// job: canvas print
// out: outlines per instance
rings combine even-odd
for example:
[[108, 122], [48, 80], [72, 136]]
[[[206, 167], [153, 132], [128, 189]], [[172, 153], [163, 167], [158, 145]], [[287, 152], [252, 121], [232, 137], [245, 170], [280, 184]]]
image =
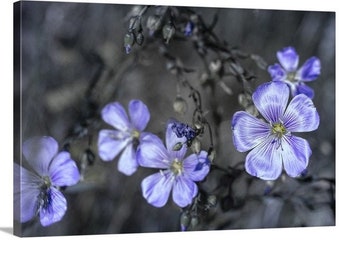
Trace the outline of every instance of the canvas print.
[[335, 12], [295, 10], [239, 9], [222, 7], [166, 6], [60, 2], [21, 1], [14, 3], [14, 177], [13, 181], [14, 203], [14, 233], [21, 237], [167, 232], [205, 231], [324, 226], [335, 226]]

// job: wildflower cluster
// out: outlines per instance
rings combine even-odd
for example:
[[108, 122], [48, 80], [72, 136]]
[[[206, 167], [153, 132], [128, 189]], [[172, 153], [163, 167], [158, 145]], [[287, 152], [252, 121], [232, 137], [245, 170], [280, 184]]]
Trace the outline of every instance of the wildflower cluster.
[[[166, 58], [170, 72], [175, 74], [178, 82], [174, 105], [174, 111], [184, 116], [188, 111], [187, 101], [182, 96], [182, 89], [189, 89], [189, 97], [193, 102], [192, 122], [188, 123], [175, 120], [171, 115], [163, 130], [164, 140], [146, 128], [152, 118], [148, 105], [139, 99], [131, 99], [126, 108], [116, 100], [111, 100], [102, 107], [99, 114], [104, 128], [97, 128], [98, 139], [96, 143], [99, 159], [104, 162], [111, 162], [119, 156], [117, 171], [127, 176], [131, 176], [143, 168], [155, 169], [153, 173], [140, 180], [141, 195], [149, 205], [159, 208], [165, 206], [171, 195], [173, 203], [181, 208], [180, 227], [182, 231], [197, 228], [200, 218], [216, 205], [218, 198], [215, 194], [204, 191], [200, 185], [205, 181], [209, 181], [209, 174], [215, 169], [230, 173], [229, 164], [224, 164], [220, 167], [214, 164], [215, 148], [212, 129], [213, 123], [206, 118], [207, 111], [203, 109], [200, 91], [187, 80], [185, 74], [194, 71], [185, 67], [178, 59], [170, 54], [165, 45], [177, 38], [191, 39], [197, 52], [203, 60], [210, 49], [221, 57], [205, 63], [207, 68], [204, 79], [201, 75], [200, 85], [213, 87], [216, 82], [228, 95], [233, 93], [222, 80], [231, 72], [242, 84], [244, 92], [240, 94], [245, 111], [236, 111], [231, 118], [232, 141], [237, 151], [247, 153], [244, 163], [244, 169], [248, 174], [263, 180], [277, 180], [284, 172], [291, 177], [298, 177], [306, 172], [312, 151], [309, 141], [294, 134], [316, 130], [319, 126], [320, 118], [313, 102], [314, 92], [306, 83], [314, 80], [320, 75], [321, 63], [317, 57], [311, 57], [298, 69], [299, 56], [293, 47], [286, 47], [277, 52], [278, 63], [269, 66], [257, 55], [245, 55], [255, 61], [262, 69], [266, 68], [272, 80], [259, 85], [253, 92], [248, 85], [254, 76], [243, 68], [239, 62], [241, 51], [232, 50], [213, 33], [214, 22], [208, 27], [199, 15], [187, 8], [180, 17], [173, 7], [156, 7], [154, 13], [145, 18], [149, 5], [135, 10], [130, 14], [129, 27], [124, 39], [124, 49], [127, 54], [131, 53], [135, 44], [142, 46], [146, 38], [155, 39], [161, 35], [163, 43], [159, 52]], [[59, 150], [59, 143], [50, 136], [29, 138], [23, 145], [23, 153], [29, 169], [14, 163], [15, 197], [16, 220], [23, 223], [39, 216], [41, 226], [48, 226], [61, 220], [67, 211], [67, 202], [63, 192], [70, 186], [76, 185], [82, 178], [76, 161], [66, 149]], [[205, 151], [199, 139], [208, 131], [210, 144]], [[95, 155], [90, 151], [91, 160]], [[145, 27], [149, 33], [144, 32]]]

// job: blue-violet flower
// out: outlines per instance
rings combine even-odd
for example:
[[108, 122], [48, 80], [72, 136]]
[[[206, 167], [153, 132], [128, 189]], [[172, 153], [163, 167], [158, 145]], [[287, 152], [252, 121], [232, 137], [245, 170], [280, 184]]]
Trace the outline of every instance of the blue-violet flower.
[[[192, 154], [185, 158], [184, 157], [187, 151], [187, 146], [184, 144], [186, 137], [178, 138], [172, 128], [173, 122], [169, 121], [167, 125], [165, 142], [166, 146], [163, 143], [157, 136], [150, 134], [144, 138], [144, 142], [140, 147], [137, 153], [139, 164], [144, 167], [161, 169], [160, 171], [145, 178], [141, 184], [143, 196], [150, 204], [156, 207], [161, 207], [165, 205], [168, 200], [171, 191], [174, 202], [180, 207], [184, 207], [190, 204], [198, 192], [198, 188], [195, 182], [204, 180], [210, 169], [210, 164], [206, 151], [202, 151], [198, 154]], [[173, 150], [174, 146], [179, 142], [183, 144], [182, 148], [176, 151]]]
[[251, 150], [246, 157], [245, 168], [248, 173], [264, 180], [274, 180], [278, 178], [284, 168], [287, 174], [292, 177], [297, 177], [304, 173], [309, 161], [309, 158], [312, 152], [308, 143], [305, 139], [292, 135], [292, 132], [305, 132], [312, 131], [318, 128], [319, 122], [319, 116], [313, 104], [312, 100], [303, 94], [295, 95], [288, 105], [289, 93], [289, 88], [287, 84], [282, 82], [271, 82], [260, 85], [253, 94], [252, 98], [255, 106], [267, 122], [261, 120], [246, 112], [242, 111], [236, 112], [232, 119], [233, 143], [238, 151], [243, 152]]
[[100, 158], [105, 161], [111, 161], [124, 149], [118, 163], [118, 170], [126, 175], [132, 175], [137, 169], [139, 165], [136, 158], [136, 149], [142, 142], [144, 136], [148, 133], [142, 132], [146, 127], [150, 118], [150, 114], [146, 105], [141, 100], [130, 100], [128, 109], [130, 118], [128, 116], [125, 110], [119, 102], [108, 103], [102, 110], [101, 114], [104, 121], [115, 128], [115, 130], [104, 129], [99, 132], [98, 149]]
[[79, 181], [80, 176], [79, 171], [74, 160], [72, 160], [69, 152], [64, 151], [58, 152], [58, 144], [52, 137], [45, 136], [41, 137], [34, 137], [28, 140], [23, 143], [23, 154], [28, 163], [34, 171], [27, 170], [14, 162], [14, 199], [15, 219], [21, 222], [27, 222], [37, 215], [40, 215], [40, 222], [42, 226], [48, 226], [62, 219], [67, 209], [67, 203], [65, 197], [58, 188], [62, 187], [74, 185]]
[[296, 51], [293, 47], [287, 47], [277, 52], [277, 57], [280, 64], [276, 63], [268, 67], [268, 71], [271, 76], [273, 81], [282, 81], [288, 83], [291, 89], [292, 96], [300, 94], [304, 94], [311, 98], [315, 97], [314, 96], [314, 90], [305, 84], [305, 82], [309, 82], [317, 79], [320, 74], [321, 70], [321, 64], [319, 58], [314, 56], [306, 60], [306, 62], [298, 69], [299, 60], [299, 56]]

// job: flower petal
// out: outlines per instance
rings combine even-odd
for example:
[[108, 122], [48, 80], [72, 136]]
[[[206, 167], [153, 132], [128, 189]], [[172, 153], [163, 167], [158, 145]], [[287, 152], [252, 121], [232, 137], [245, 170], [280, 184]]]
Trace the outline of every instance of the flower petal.
[[45, 195], [48, 196], [48, 203], [40, 208], [40, 221], [42, 226], [48, 226], [56, 222], [60, 221], [63, 217], [67, 209], [67, 204], [66, 200], [64, 196], [60, 191], [53, 187], [52, 187], [47, 190]]
[[253, 148], [257, 145], [261, 143], [270, 133], [270, 127], [268, 123], [266, 123], [244, 111], [240, 111], [235, 113], [232, 119], [233, 142], [235, 147], [238, 151], [243, 152], [247, 151]]
[[38, 199], [40, 192], [40, 186], [42, 182], [41, 178], [22, 167], [17, 164], [14, 164], [14, 216], [15, 220], [22, 222], [26, 222], [32, 219], [36, 214], [39, 207]]
[[197, 185], [193, 182], [182, 177], [177, 177], [175, 182], [173, 186], [172, 196], [175, 203], [180, 207], [185, 207], [191, 204], [193, 198], [197, 195], [198, 191]]
[[[172, 119], [168, 121], [166, 131], [166, 147], [172, 158], [173, 159], [177, 158], [179, 160], [183, 160], [183, 158], [185, 155], [187, 151], [186, 138], [184, 137], [179, 138], [173, 130], [172, 127], [174, 123], [175, 120], [172, 120]], [[177, 143], [181, 143], [183, 145], [182, 146], [179, 150], [175, 151], [173, 150], [175, 146]]]
[[53, 185], [58, 186], [69, 186], [74, 185], [78, 182], [80, 178], [80, 174], [77, 166], [74, 160], [72, 160], [69, 152], [63, 151], [59, 153], [58, 153], [52, 161], [50, 165], [49, 172], [49, 176]]
[[297, 69], [299, 61], [299, 56], [296, 52], [296, 50], [292, 47], [287, 47], [277, 52], [277, 57], [280, 63], [285, 70], [289, 72], [295, 71]]
[[268, 82], [270, 83], [265, 83], [259, 86], [253, 94], [252, 98], [254, 103], [256, 107], [264, 118], [269, 122], [276, 123], [280, 120], [287, 105], [288, 100], [289, 96], [289, 88], [287, 84], [283, 82]]
[[309, 159], [312, 153], [308, 142], [304, 139], [294, 136], [286, 136], [282, 141], [282, 156], [283, 164], [284, 168], [288, 175], [292, 177], [296, 177], [300, 175], [306, 169], [308, 165]]
[[101, 111], [102, 118], [105, 122], [119, 130], [124, 131], [126, 131], [132, 128], [125, 110], [121, 104], [117, 102], [107, 104]]
[[312, 99], [313, 99], [314, 95], [314, 90], [305, 84], [304, 83], [300, 83], [296, 86], [296, 90], [294, 95], [293, 96], [300, 94], [303, 94]]
[[250, 174], [256, 177], [260, 178], [264, 180], [274, 180], [278, 178], [282, 172], [282, 163], [281, 150], [280, 145], [278, 145], [274, 137], [270, 135], [266, 140], [249, 152], [246, 158], [245, 165], [246, 171]]
[[118, 164], [118, 171], [119, 171], [124, 174], [129, 176], [131, 175], [137, 170], [138, 166], [137, 160], [136, 157], [136, 153], [134, 149], [134, 146], [131, 142], [125, 149], [120, 157]]
[[147, 177], [142, 181], [141, 185], [143, 197], [148, 201], [148, 203], [156, 207], [161, 207], [165, 205], [169, 197], [170, 192], [172, 188], [173, 182], [173, 174], [168, 171], [161, 171], [161, 172], [153, 174]]
[[318, 57], [312, 57], [308, 59], [307, 59], [305, 63], [301, 66], [297, 72], [297, 78], [299, 78], [299, 80], [306, 82], [315, 80], [316, 79], [317, 79], [321, 72], [321, 63]]
[[282, 67], [282, 66], [276, 63], [277, 64], [271, 65], [267, 69], [269, 73], [270, 74], [273, 81], [283, 81], [286, 77], [286, 72]]
[[208, 158], [208, 153], [205, 151], [201, 151], [198, 155], [196, 154], [192, 154], [183, 160], [183, 166], [184, 172], [183, 176], [186, 180], [195, 181], [202, 181], [206, 177], [210, 170], [210, 162]]
[[100, 157], [103, 161], [110, 161], [114, 159], [120, 152], [131, 140], [125, 133], [119, 131], [113, 130], [102, 130], [99, 132], [98, 143], [98, 153]]
[[140, 166], [151, 168], [157, 168], [164, 169], [168, 168], [170, 163], [170, 159], [169, 154], [163, 143], [157, 136], [153, 134], [148, 133], [145, 134], [140, 142], [137, 152], [137, 160]]
[[304, 132], [316, 130], [318, 128], [320, 119], [319, 120], [319, 115], [311, 99], [305, 95], [301, 94], [294, 97], [291, 101], [286, 110], [282, 119], [284, 125], [286, 129], [292, 132]]
[[41, 176], [48, 176], [48, 168], [50, 163], [53, 158], [57, 153], [58, 149], [58, 143], [54, 138], [46, 136], [41, 137], [34, 137], [28, 140], [23, 143], [23, 154], [28, 162], [37, 173]]
[[131, 100], [129, 104], [129, 113], [132, 125], [139, 131], [143, 131], [146, 127], [150, 119], [150, 115], [149, 111], [147, 107], [142, 101], [138, 100]]

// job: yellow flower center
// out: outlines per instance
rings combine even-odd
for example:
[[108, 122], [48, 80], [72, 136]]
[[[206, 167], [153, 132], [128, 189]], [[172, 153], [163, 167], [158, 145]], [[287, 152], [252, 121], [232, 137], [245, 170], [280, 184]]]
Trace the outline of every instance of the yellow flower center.
[[183, 169], [183, 167], [182, 162], [181, 162], [176, 159], [172, 162], [172, 163], [170, 167], [170, 170], [176, 175], [181, 174], [181, 173]]
[[287, 132], [287, 131], [283, 124], [281, 123], [276, 123], [272, 125], [272, 134], [275, 134], [277, 137], [282, 138], [282, 136], [286, 134]]
[[291, 82], [293, 83], [297, 82], [296, 76], [296, 72], [289, 72], [287, 75], [286, 79]]
[[140, 132], [136, 130], [132, 130], [131, 135], [134, 139], [139, 139], [140, 135]]

